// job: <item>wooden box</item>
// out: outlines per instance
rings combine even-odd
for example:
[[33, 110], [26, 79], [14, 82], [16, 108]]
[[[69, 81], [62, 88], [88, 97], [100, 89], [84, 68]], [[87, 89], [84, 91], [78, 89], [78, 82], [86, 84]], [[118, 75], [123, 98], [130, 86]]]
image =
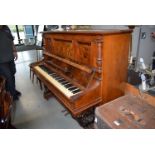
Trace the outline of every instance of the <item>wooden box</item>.
[[97, 128], [103, 128], [122, 129], [137, 129], [135, 128], [144, 129], [155, 129], [155, 114], [154, 97], [150, 96], [147, 94], [138, 92], [138, 90], [132, 86], [128, 85], [128, 87], [125, 95], [105, 104], [96, 108], [95, 112], [97, 125]]

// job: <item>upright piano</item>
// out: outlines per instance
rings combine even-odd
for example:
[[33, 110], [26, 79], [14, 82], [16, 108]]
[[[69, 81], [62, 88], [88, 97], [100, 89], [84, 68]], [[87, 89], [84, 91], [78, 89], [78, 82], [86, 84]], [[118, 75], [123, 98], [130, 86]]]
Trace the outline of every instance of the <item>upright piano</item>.
[[105, 103], [123, 95], [124, 93], [120, 88], [121, 84], [126, 81], [127, 77], [128, 57], [131, 38], [131, 30], [73, 30], [69, 31], [49, 31], [43, 32], [43, 43], [44, 47], [43, 54], [43, 60], [33, 65], [33, 69], [34, 73], [41, 81], [46, 87], [70, 112], [75, 117], [88, 110], [92, 108]]

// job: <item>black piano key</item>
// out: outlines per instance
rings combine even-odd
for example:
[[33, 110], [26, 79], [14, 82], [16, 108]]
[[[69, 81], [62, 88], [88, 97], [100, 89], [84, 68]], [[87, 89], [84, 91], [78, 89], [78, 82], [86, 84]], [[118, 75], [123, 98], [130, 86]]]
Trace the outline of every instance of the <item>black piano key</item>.
[[58, 75], [55, 73], [50, 74], [53, 76]]
[[63, 83], [62, 84], [68, 81], [64, 80], [66, 79], [63, 80], [59, 83]]
[[43, 68], [41, 69], [48, 73], [50, 73], [50, 70], [46, 68]]
[[52, 75], [54, 74], [50, 75], [54, 78], [58, 77], [58, 75], [56, 74]]
[[54, 80], [58, 80], [57, 81], [62, 77], [59, 76], [54, 78], [56, 79]]
[[68, 88], [72, 86], [74, 86], [70, 83], [63, 86], [67, 88]]
[[38, 66], [44, 70], [49, 70], [46, 66], [42, 65]]
[[68, 83], [70, 82], [66, 81], [61, 83], [63, 85], [69, 84]]
[[71, 88], [76, 87], [73, 85], [67, 88], [69, 90]]
[[58, 76], [52, 77], [56, 80], [60, 78], [61, 77], [57, 75]]
[[54, 72], [51, 71], [46, 72], [50, 75]]
[[45, 66], [43, 65], [39, 65], [40, 68], [45, 68]]
[[61, 84], [65, 83], [66, 82], [67, 82], [65, 79], [61, 81], [58, 82]]
[[67, 85], [71, 83], [67, 81], [67, 83], [63, 85]]
[[65, 79], [63, 78], [61, 79], [59, 79], [58, 82], [60, 82], [60, 83], [65, 81]]
[[81, 91], [82, 90], [79, 89], [72, 91], [73, 94], [75, 94]]
[[75, 94], [81, 91], [80, 89], [69, 82], [67, 81], [63, 78], [54, 72], [49, 69], [45, 66], [43, 65], [39, 65], [40, 68], [46, 72], [48, 73], [46, 74], [49, 74], [51, 76], [60, 83], [66, 88], [72, 92], [74, 94]]
[[59, 80], [62, 80], [63, 78], [59, 76], [60, 77], [56, 79], [59, 83]]
[[59, 79], [62, 78], [58, 75], [54, 76], [55, 79]]
[[73, 86], [75, 87], [69, 88], [67, 89], [71, 91], [78, 89], [76, 88], [78, 87]]

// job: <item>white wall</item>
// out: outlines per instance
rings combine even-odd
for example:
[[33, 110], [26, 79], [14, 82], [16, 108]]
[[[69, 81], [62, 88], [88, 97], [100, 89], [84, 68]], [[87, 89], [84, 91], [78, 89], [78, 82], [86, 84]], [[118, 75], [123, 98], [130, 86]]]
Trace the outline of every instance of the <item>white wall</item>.
[[[152, 59], [151, 58], [153, 54], [153, 53], [155, 50], [155, 38], [154, 40], [151, 36], [151, 32], [155, 32], [155, 26], [150, 26], [144, 25], [146, 26], [142, 26], [136, 27], [133, 33], [133, 42], [132, 55], [135, 56], [136, 56], [136, 53], [138, 57], [138, 61], [140, 57], [144, 58], [144, 60], [145, 64], [150, 65], [152, 63]], [[140, 34], [139, 49], [139, 51], [137, 51], [138, 43], [138, 38]], [[145, 33], [146, 34], [146, 38], [143, 39], [142, 37], [142, 33]], [[139, 33], [140, 31], [141, 28], [141, 34]]]

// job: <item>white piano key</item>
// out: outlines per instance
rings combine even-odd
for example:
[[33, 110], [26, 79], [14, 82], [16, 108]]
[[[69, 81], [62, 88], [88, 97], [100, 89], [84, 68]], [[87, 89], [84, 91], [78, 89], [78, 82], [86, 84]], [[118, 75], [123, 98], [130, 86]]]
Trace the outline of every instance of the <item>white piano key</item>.
[[[73, 92], [69, 90], [70, 89], [65, 88], [63, 84], [59, 82], [45, 71], [40, 67], [38, 66], [33, 67], [36, 69], [34, 70], [36, 70], [41, 74], [51, 83], [58, 89], [66, 96], [69, 98], [74, 95], [78, 93], [80, 92], [75, 93], [71, 93]], [[66, 82], [68, 82], [64, 85], [69, 84], [71, 84], [69, 82], [65, 81]], [[74, 91], [77, 90], [76, 88]]]

